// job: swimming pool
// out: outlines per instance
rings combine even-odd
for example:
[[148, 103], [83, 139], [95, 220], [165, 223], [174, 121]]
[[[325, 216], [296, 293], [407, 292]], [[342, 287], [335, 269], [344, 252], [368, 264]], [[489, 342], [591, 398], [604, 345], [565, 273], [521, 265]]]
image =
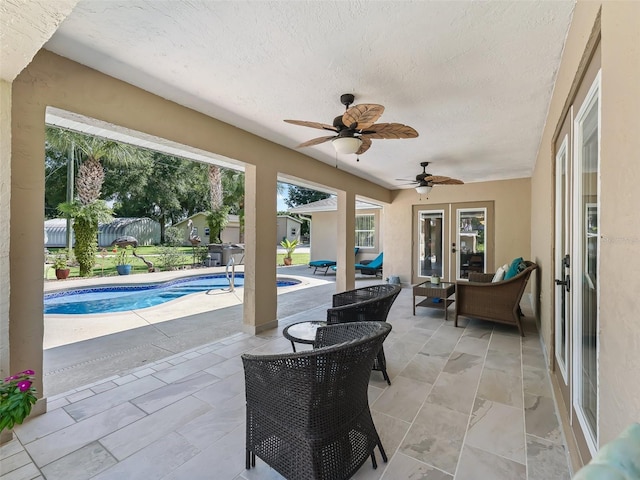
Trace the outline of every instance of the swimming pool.
[[[159, 305], [189, 294], [212, 290], [217, 290], [229, 287], [229, 282], [224, 274], [194, 276], [160, 283], [86, 288], [63, 291], [44, 295], [44, 314], [77, 314], [110, 313], [141, 309]], [[300, 284], [300, 280], [288, 279], [277, 279], [277, 287], [290, 286]], [[240, 273], [235, 275], [234, 285], [238, 287], [244, 285], [244, 275]]]

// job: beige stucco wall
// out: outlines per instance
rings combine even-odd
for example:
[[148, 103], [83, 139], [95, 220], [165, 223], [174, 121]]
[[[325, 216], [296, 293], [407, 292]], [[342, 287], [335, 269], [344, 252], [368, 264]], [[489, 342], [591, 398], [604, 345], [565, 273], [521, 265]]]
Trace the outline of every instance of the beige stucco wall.
[[[337, 211], [330, 211], [326, 212], [316, 212], [312, 214], [311, 231], [310, 260], [336, 260], [337, 238], [337, 233], [338, 229], [336, 220], [337, 216]], [[373, 260], [381, 250], [383, 234], [382, 209], [357, 209], [355, 215], [364, 214], [374, 214], [375, 218], [374, 220], [376, 229], [375, 244], [375, 248], [365, 249], [361, 248], [356, 258], [357, 261], [366, 260]]]
[[602, 75], [601, 92], [602, 106], [601, 119], [600, 212], [599, 329], [600, 333], [599, 370], [600, 393], [599, 411], [600, 445], [608, 442], [630, 423], [640, 420], [640, 325], [637, 315], [637, 295], [640, 290], [638, 251], [640, 247], [640, 229], [636, 191], [640, 180], [640, 163], [637, 158], [640, 147], [640, 132], [637, 113], [640, 106], [640, 2], [593, 2], [579, 1], [576, 6], [550, 108], [532, 181], [532, 255], [542, 267], [541, 297], [541, 313], [542, 331], [547, 351], [552, 352], [553, 274], [552, 249], [553, 219], [553, 164], [552, 145], [554, 130], [561, 120], [560, 116], [600, 8], [601, 12], [601, 53]]
[[[278, 216], [276, 223], [276, 238], [275, 236], [276, 243], [274, 244], [278, 245], [282, 242], [284, 238], [288, 239], [290, 241], [296, 240], [300, 240], [301, 222], [296, 220], [291, 217], [285, 216]], [[295, 234], [291, 233], [295, 230]]]
[[10, 192], [11, 126], [11, 84], [0, 79], [0, 378], [4, 378], [9, 375], [9, 294], [10, 290], [9, 271], [10, 238], [9, 234], [10, 222]]
[[512, 180], [472, 183], [463, 185], [435, 186], [427, 198], [421, 200], [419, 195], [412, 189], [395, 191], [393, 203], [385, 208], [383, 242], [385, 246], [384, 269], [384, 276], [391, 274], [400, 276], [401, 283], [411, 282], [411, 273], [413, 240], [412, 233], [413, 205], [422, 205], [488, 201], [494, 201], [495, 227], [495, 246], [494, 265], [487, 265], [487, 271], [495, 271], [495, 265], [501, 265], [521, 256], [528, 260], [531, 255], [530, 241], [531, 235], [530, 220], [531, 206], [530, 179], [516, 179]]
[[[12, 369], [25, 368], [41, 369], [43, 327], [42, 288], [43, 238], [44, 150], [45, 110], [50, 106], [220, 155], [244, 163], [246, 172], [246, 258], [244, 312], [244, 329], [253, 333], [277, 323], [277, 297], [275, 283], [276, 267], [273, 261], [273, 240], [276, 236], [274, 217], [276, 213], [276, 181], [279, 174], [301, 179], [312, 185], [323, 185], [353, 198], [358, 195], [382, 202], [390, 201], [390, 192], [386, 189], [315, 160], [297, 151], [291, 150], [122, 82], [42, 49], [11, 85], [11, 199], [9, 203], [12, 217], [21, 221], [11, 225], [9, 258], [12, 265], [20, 265], [10, 270], [10, 363]], [[338, 274], [337, 289], [353, 284], [353, 271], [345, 270]], [[337, 243], [345, 256], [352, 247], [348, 239], [339, 239]], [[9, 211], [7, 200], [3, 197], [2, 210]], [[41, 391], [42, 383], [38, 381], [37, 387]]]

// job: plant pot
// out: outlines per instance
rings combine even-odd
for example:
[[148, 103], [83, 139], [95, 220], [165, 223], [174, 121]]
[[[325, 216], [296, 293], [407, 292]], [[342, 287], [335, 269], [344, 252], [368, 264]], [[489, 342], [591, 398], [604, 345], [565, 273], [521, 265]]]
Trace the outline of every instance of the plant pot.
[[131, 271], [131, 267], [133, 267], [129, 264], [124, 264], [126, 265], [116, 265], [116, 269], [119, 275], [129, 275]]
[[9, 441], [13, 440], [14, 436], [13, 435], [13, 430], [2, 430], [0, 433], [0, 445], [2, 445], [9, 442]]
[[284, 265], [286, 266], [290, 266], [292, 263], [292, 259], [287, 257], [284, 257]]
[[55, 272], [56, 278], [59, 280], [68, 278], [70, 274], [70, 269], [68, 268], [66, 269], [56, 269]]

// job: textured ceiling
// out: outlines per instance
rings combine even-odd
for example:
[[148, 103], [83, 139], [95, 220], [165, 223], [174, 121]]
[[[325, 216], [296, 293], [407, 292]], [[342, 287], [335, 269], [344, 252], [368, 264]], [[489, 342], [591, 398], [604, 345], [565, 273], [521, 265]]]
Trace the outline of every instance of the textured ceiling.
[[[387, 107], [380, 121], [404, 123], [415, 128], [421, 136], [412, 140], [373, 140], [373, 146], [356, 162], [355, 155], [338, 155], [337, 164], [343, 169], [392, 189], [401, 184], [395, 177], [411, 178], [421, 171], [420, 161], [433, 161], [428, 172], [459, 178], [467, 182], [526, 177], [532, 172], [555, 78], [574, 5], [574, 1], [457, 2], [397, 1], [271, 1], [81, 0], [44, 48], [288, 147], [325, 134], [321, 131], [283, 123], [284, 118], [330, 123], [345, 110], [338, 100], [341, 93], [355, 93], [357, 103], [378, 103]], [[317, 159], [335, 166], [337, 157], [330, 143], [302, 150]]]

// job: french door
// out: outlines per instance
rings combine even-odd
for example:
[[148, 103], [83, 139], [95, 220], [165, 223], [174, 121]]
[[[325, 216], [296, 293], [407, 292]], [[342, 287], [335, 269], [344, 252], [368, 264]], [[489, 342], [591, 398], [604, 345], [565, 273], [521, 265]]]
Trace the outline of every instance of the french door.
[[559, 384], [565, 409], [583, 458], [587, 460], [595, 453], [598, 443], [598, 342], [599, 196], [600, 74], [596, 73], [593, 81], [577, 99], [581, 102], [577, 113], [571, 107], [556, 142], [555, 179], [555, 309], [554, 374]]
[[464, 203], [429, 205], [414, 205], [414, 237], [412, 283], [419, 283], [427, 280], [432, 276], [438, 276], [446, 281], [467, 280], [470, 272], [482, 272], [493, 271], [494, 252], [493, 247], [493, 202], [471, 202]]

